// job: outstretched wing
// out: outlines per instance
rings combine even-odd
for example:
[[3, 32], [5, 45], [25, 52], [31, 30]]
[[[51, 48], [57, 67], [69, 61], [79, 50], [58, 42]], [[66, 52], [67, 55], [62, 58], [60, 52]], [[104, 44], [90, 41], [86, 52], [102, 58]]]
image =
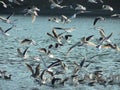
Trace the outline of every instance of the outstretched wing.
[[23, 55], [24, 57], [25, 55], [26, 54], [29, 47], [28, 47], [24, 50]]
[[40, 64], [37, 65], [35, 71], [36, 69], [35, 74], [36, 77], [40, 75], [40, 70], [39, 72], [40, 68]]
[[31, 72], [33, 74], [34, 74], [34, 70], [32, 68], [29, 64], [25, 63], [27, 67]]
[[14, 26], [11, 27], [4, 31], [5, 33], [12, 29]]
[[9, 19], [14, 13], [14, 12], [10, 14], [6, 19]]

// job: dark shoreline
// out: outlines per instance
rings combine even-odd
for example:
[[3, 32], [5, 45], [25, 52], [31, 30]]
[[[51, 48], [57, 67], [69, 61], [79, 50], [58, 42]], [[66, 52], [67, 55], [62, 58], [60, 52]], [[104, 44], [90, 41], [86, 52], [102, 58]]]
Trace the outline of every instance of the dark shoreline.
[[[77, 11], [69, 9], [45, 9], [41, 8], [40, 11], [39, 13], [38, 11], [39, 16], [51, 16], [62, 15], [66, 15], [70, 16], [77, 12]], [[85, 12], [87, 13], [81, 13], [76, 16], [109, 16], [116, 13], [120, 13], [120, 10], [115, 10], [111, 12], [112, 11], [105, 11], [98, 9], [94, 10], [96, 9], [92, 10], [94, 9], [89, 9], [89, 10]], [[14, 9], [0, 9], [0, 13], [1, 12], [0, 14], [5, 14], [9, 14], [13, 12], [17, 15], [23, 15], [24, 14], [23, 10], [25, 9], [22, 8], [15, 8], [17, 9], [12, 10]]]

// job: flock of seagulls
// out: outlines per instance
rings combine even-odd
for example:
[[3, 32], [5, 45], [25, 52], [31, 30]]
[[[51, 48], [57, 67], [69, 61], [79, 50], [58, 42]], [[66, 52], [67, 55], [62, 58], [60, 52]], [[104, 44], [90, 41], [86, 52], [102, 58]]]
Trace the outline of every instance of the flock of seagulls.
[[[90, 58], [86, 56], [81, 56], [83, 60], [78, 61], [70, 62], [70, 64], [66, 62], [67, 58], [69, 58], [72, 51], [73, 50], [77, 47], [84, 47], [82, 48], [92, 47], [96, 49], [112, 49], [118, 51], [120, 51], [120, 49], [118, 45], [110, 40], [111, 37], [112, 39], [113, 32], [107, 35], [103, 27], [98, 27], [97, 24], [100, 21], [105, 21], [105, 18], [102, 16], [98, 16], [94, 19], [93, 24], [93, 29], [94, 29], [99, 32], [99, 37], [95, 38], [94, 39], [95, 36], [93, 35], [81, 37], [82, 38], [75, 43], [70, 44], [70, 41], [72, 37], [72, 33], [75, 29], [76, 31], [76, 27], [64, 28], [66, 27], [60, 27], [56, 26], [52, 28], [51, 32], [46, 32], [46, 36], [43, 37], [48, 37], [51, 43], [46, 47], [42, 47], [38, 48], [39, 53], [39, 57], [37, 58], [33, 58], [36, 60], [37, 64], [35, 63], [34, 65], [27, 62], [27, 64], [25, 61], [25, 65], [31, 73], [31, 75], [30, 75], [38, 84], [43, 85], [49, 86], [51, 87], [64, 86], [65, 84], [74, 85], [86, 84], [90, 86], [94, 86], [96, 83], [105, 86], [109, 84], [113, 84], [116, 79], [116, 78], [120, 78], [120, 76], [113, 76], [109, 81], [108, 78], [104, 78], [103, 71], [99, 70], [95, 70], [94, 72], [85, 74], [82, 77], [82, 70], [87, 70], [91, 64], [92, 63], [85, 62]], [[78, 11], [85, 11], [88, 9], [87, 8], [80, 4], [76, 4], [76, 8], [71, 8], [78, 12], [74, 14], [70, 17], [64, 16], [66, 15], [62, 15], [59, 17], [52, 17], [48, 19], [48, 21], [58, 23], [68, 24], [68, 23], [72, 22], [72, 19], [76, 18], [76, 15], [82, 13]], [[17, 56], [22, 59], [25, 60], [31, 58], [33, 59], [29, 54], [28, 52], [30, 48], [29, 44], [30, 45], [36, 45], [36, 43], [33, 39], [26, 38], [18, 42], [22, 45], [27, 45], [26, 49], [20, 48], [16, 48]], [[0, 20], [5, 23], [8, 24], [12, 25], [11, 27], [6, 30], [3, 30], [1, 26], [0, 29], [0, 33], [8, 37], [9, 37], [8, 31], [12, 30], [17, 25], [13, 22], [17, 20], [12, 21], [11, 22], [10, 17], [14, 16], [14, 12], [7, 17], [7, 18], [0, 16]], [[30, 7], [26, 8], [28, 9], [24, 9], [25, 14], [23, 15], [26, 15], [30, 14], [32, 17], [32, 23], [34, 23], [40, 9], [35, 6]], [[62, 5], [63, 1], [64, 0], [49, 0], [50, 6], [51, 9], [58, 8], [65, 8], [70, 7], [66, 5]], [[89, 3], [93, 3], [97, 4], [99, 3], [103, 4], [101, 9], [106, 10], [112, 12], [114, 9], [109, 5], [104, 5], [104, 2], [101, 0], [88, 0]], [[0, 69], [0, 79], [8, 79], [10, 80], [12, 75], [11, 74], [7, 75], [5, 71], [1, 71]], [[60, 50], [62, 46], [63, 47], [68, 45], [70, 45], [70, 46], [67, 51], [64, 52]], [[20, 0], [20, 1], [19, 3], [18, 0], [8, 0], [11, 2], [20, 5], [20, 3], [21, 2], [24, 2], [24, 0]], [[4, 8], [7, 8], [7, 4], [3, 2], [5, 1], [0, 1]], [[120, 17], [120, 14], [114, 14], [110, 16], [113, 17]], [[61, 56], [59, 59], [57, 56], [54, 52], [61, 54]]]

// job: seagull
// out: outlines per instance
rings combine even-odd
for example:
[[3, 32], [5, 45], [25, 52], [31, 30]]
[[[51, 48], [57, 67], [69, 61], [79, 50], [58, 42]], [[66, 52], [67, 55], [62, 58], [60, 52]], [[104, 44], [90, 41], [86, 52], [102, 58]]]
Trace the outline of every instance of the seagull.
[[54, 47], [55, 49], [59, 47], [59, 46], [63, 46], [63, 44], [55, 43], [55, 45], [51, 44], [48, 46], [48, 49], [52, 49], [51, 48], [53, 49]]
[[120, 48], [116, 45], [118, 44], [112, 44], [114, 45], [110, 44], [109, 44], [111, 48], [116, 50], [119, 51], [120, 51]]
[[15, 13], [11, 13], [7, 18], [0, 16], [0, 19], [4, 22], [9, 24], [13, 24], [9, 18]]
[[79, 63], [81, 64], [79, 64], [75, 62], [73, 63], [76, 65], [81, 68], [82, 68], [85, 62], [86, 58], [84, 57], [82, 61]]
[[36, 20], [36, 16], [38, 16], [37, 10], [38, 11], [40, 11], [40, 9], [34, 6], [31, 8], [29, 7], [26, 9], [23, 10], [27, 13], [24, 15], [30, 14], [32, 17], [32, 23]]
[[97, 4], [98, 2], [95, 0], [88, 0], [88, 2]]
[[3, 30], [0, 26], [0, 31], [3, 35], [8, 36], [10, 35], [7, 33], [7, 32], [11, 30], [14, 26], [13, 24], [13, 26], [7, 29], [8, 30]]
[[112, 36], [113, 33], [109, 34], [111, 35], [105, 36], [105, 35], [103, 31], [101, 30], [100, 29], [100, 33], [102, 37], [102, 40], [100, 42], [96, 47], [96, 48], [100, 49], [103, 43], [106, 42], [107, 42], [108, 44], [112, 42], [108, 39]]
[[0, 4], [1, 2], [4, 8], [7, 8], [7, 4], [6, 4], [2, 1], [0, 1]]
[[51, 54], [51, 51], [46, 49], [47, 48], [39, 48], [39, 51], [42, 52], [48, 56], [48, 57], [53, 58], [55, 57], [53, 56], [55, 55]]
[[48, 33], [46, 34], [49, 36], [53, 39], [55, 40], [60, 44], [62, 44], [61, 39], [62, 41], [62, 36], [61, 35], [65, 32], [58, 34], [57, 33], [55, 29], [53, 29], [52, 32], [52, 34]]
[[20, 48], [17, 48], [18, 56], [19, 56], [25, 59], [28, 57], [27, 52], [27, 51], [29, 47], [28, 47], [22, 52]]
[[95, 26], [97, 22], [97, 21], [101, 20], [105, 20], [105, 18], [101, 16], [99, 16], [95, 18], [93, 24]]
[[115, 14], [111, 15], [111, 17], [116, 17], [120, 18], [120, 14]]
[[61, 22], [66, 23], [67, 23], [71, 22], [70, 18], [66, 17], [68, 16], [62, 15], [61, 16]]
[[53, 88], [56, 83], [57, 82], [63, 80], [61, 78], [53, 77], [51, 81], [52, 87], [53, 85]]
[[21, 4], [19, 1], [23, 2], [25, 0], [7, 0], [10, 2], [14, 3], [18, 5], [22, 5]]
[[82, 6], [84, 5], [76, 4], [78, 6], [74, 9], [77, 10], [82, 10], [82, 11], [86, 10], [86, 7]]
[[79, 46], [87, 45], [90, 46], [96, 46], [94, 47], [98, 46], [92, 42], [88, 41], [95, 35], [91, 35], [87, 37], [83, 37], [82, 36], [81, 41], [79, 41], [73, 45], [69, 48], [66, 55], [70, 54], [69, 53], [74, 47]]
[[103, 5], [102, 8], [104, 10], [113, 11], [114, 9], [109, 5]]
[[64, 8], [68, 6], [63, 6], [59, 5], [63, 2], [60, 2], [57, 0], [58, 2], [59, 3], [55, 3], [53, 0], [49, 0], [50, 4], [51, 3], [50, 7], [51, 9], [58, 8]]
[[32, 66], [26, 63], [25, 63], [28, 69], [31, 71], [32, 75], [31, 76], [35, 78], [38, 78], [40, 74], [40, 64], [37, 65], [34, 72], [33, 68], [32, 70]]
[[[98, 28], [99, 32], [101, 36], [101, 41], [107, 37], [105, 34], [104, 30], [102, 28]], [[110, 43], [112, 42], [108, 39], [104, 40], [108, 43]], [[108, 36], [108, 38], [111, 37], [112, 33]]]
[[96, 4], [100, 3], [104, 3], [103, 0], [88, 0], [88, 2]]
[[52, 17], [54, 18], [49, 18], [48, 21], [52, 21], [57, 23], [61, 22], [61, 19], [56, 17]]
[[19, 43], [24, 44], [35, 44], [35, 41], [30, 39], [24, 39]]

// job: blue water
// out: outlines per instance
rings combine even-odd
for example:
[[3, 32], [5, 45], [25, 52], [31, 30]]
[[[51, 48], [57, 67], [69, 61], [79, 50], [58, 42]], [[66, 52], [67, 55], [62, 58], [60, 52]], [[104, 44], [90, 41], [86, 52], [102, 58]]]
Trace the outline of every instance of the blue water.
[[[40, 86], [40, 85], [35, 82], [34, 83], [34, 78], [30, 77], [31, 73], [30, 72], [25, 65], [25, 63], [30, 63], [34, 64], [39, 62], [34, 60], [33, 61], [33, 57], [39, 57], [39, 54], [41, 54], [38, 50], [38, 48], [46, 48], [49, 44], [53, 44], [54, 42], [46, 34], [47, 32], [51, 33], [52, 28], [55, 27], [66, 27], [64, 28], [76, 27], [76, 29], [72, 32], [68, 34], [72, 34], [72, 38], [69, 40], [72, 42], [66, 44], [59, 49], [62, 53], [57, 52], [59, 51], [52, 50], [52, 52], [57, 58], [61, 58], [69, 67], [70, 68], [67, 72], [71, 72], [73, 64], [74, 61], [79, 62], [83, 59], [83, 56], [85, 56], [89, 59], [86, 60], [87, 65], [90, 61], [91, 62], [90, 66], [87, 68], [87, 72], [83, 70], [82, 72], [89, 74], [98, 69], [95, 68], [98, 67], [103, 71], [102, 73], [104, 77], [109, 77], [112, 75], [120, 75], [120, 52], [112, 49], [103, 49], [99, 50], [94, 47], [88, 46], [87, 49], [83, 47], [75, 47], [75, 49], [71, 51], [68, 57], [63, 56], [71, 46], [76, 42], [80, 41], [80, 38], [86, 36], [94, 35], [93, 39], [101, 37], [98, 31], [90, 28], [93, 28], [93, 22], [95, 17], [78, 17], [72, 20], [73, 21], [67, 24], [59, 23], [57, 23], [48, 21], [48, 18], [51, 16], [47, 17], [39, 16], [34, 23], [30, 22], [32, 21], [30, 16], [14, 16], [10, 18], [12, 19], [10, 20], [18, 19], [15, 23], [16, 27], [15, 27], [7, 33], [11, 35], [6, 37], [0, 34], [0, 63], [0, 70], [6, 70], [8, 74], [12, 74], [12, 78], [13, 79], [9, 80], [0, 79], [0, 90], [31, 90], [34, 88], [38, 88], [38, 90], [43, 90], [50, 89], [52, 90], [53, 88], [45, 85]], [[113, 43], [116, 43], [120, 48], [120, 19], [118, 18], [113, 18], [107, 17], [106, 16], [105, 21], [98, 21], [96, 25], [103, 28], [105, 32], [106, 35], [108, 35], [112, 32], [114, 33], [110, 39]], [[64, 90], [103, 90], [101, 89], [108, 90], [119, 90], [120, 86], [116, 84], [114, 85], [108, 85], [105, 87], [102, 85], [96, 84], [93, 86], [89, 86], [86, 84], [80, 84], [75, 86], [73, 85], [66, 84], [65, 86], [54, 88], [56, 89], [60, 90], [61, 88]], [[30, 47], [28, 51], [28, 53], [30, 57], [26, 60], [17, 56], [17, 48], [22, 48], [20, 49], [24, 50], [26, 46]], [[31, 39], [35, 41], [36, 43], [35, 45], [22, 45], [21, 46], [20, 41], [26, 38]], [[10, 24], [2, 23], [4, 22], [0, 21], [0, 26], [5, 30], [11, 26]], [[48, 63], [54, 60], [50, 59], [45, 57], [47, 56], [43, 56], [43, 57], [48, 65], [50, 64]], [[89, 58], [98, 54], [102, 56], [98, 56], [91, 60]], [[41, 61], [40, 60], [41, 64], [40, 64], [43, 69], [43, 65]], [[5, 17], [7, 16], [5, 15], [0, 15]], [[102, 54], [108, 54], [106, 55], [101, 55]], [[57, 32], [61, 32], [63, 31], [59, 31]]]

